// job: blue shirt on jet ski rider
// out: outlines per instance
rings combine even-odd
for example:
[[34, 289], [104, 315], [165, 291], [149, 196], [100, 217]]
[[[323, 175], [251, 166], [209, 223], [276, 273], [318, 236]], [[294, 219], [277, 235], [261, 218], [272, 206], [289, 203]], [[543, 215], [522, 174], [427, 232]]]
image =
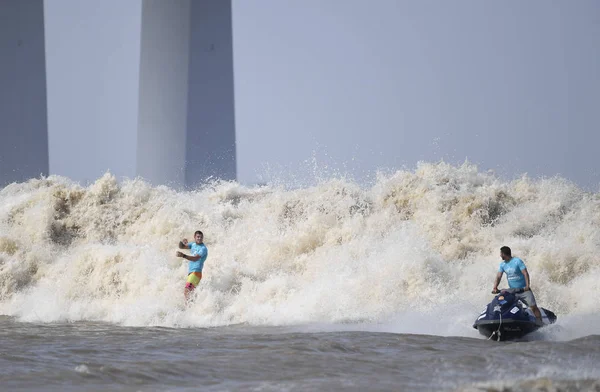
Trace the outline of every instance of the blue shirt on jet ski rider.
[[500, 283], [503, 273], [506, 273], [508, 282], [510, 288], [523, 289], [523, 293], [515, 293], [515, 296], [530, 307], [540, 325], [542, 322], [542, 317], [538, 307], [537, 306], [534, 295], [530, 288], [530, 278], [526, 267], [524, 263], [520, 258], [512, 257], [511, 250], [509, 247], [505, 246], [500, 249], [500, 255], [503, 261], [500, 263], [497, 275], [494, 284], [492, 293], [498, 293], [498, 284]]

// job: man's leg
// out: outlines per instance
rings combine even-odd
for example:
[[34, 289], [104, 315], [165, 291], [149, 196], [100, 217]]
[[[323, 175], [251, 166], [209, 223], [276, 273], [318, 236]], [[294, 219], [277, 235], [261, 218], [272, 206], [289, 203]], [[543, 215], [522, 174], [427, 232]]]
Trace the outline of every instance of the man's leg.
[[536, 305], [535, 305], [530, 306], [530, 307], [534, 314], [537, 320], [538, 324], [543, 324], [542, 316], [541, 313]]
[[192, 285], [194, 284], [187, 282], [184, 289], [184, 296], [186, 303], [188, 303], [190, 299], [190, 296], [195, 287]]
[[534, 294], [531, 290], [522, 293], [518, 295], [519, 298], [528, 305], [534, 314], [536, 318], [537, 323], [540, 325], [544, 324], [543, 323], [542, 316], [540, 311], [537, 305]]
[[188, 274], [184, 294], [184, 296], [187, 304], [189, 302], [190, 296], [192, 292], [198, 285], [202, 277], [202, 274], [198, 272], [192, 272]]

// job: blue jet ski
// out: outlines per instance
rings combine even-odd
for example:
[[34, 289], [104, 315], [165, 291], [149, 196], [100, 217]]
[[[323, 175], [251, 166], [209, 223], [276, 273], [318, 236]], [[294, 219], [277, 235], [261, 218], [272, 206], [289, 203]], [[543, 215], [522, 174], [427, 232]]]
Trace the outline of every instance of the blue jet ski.
[[523, 292], [523, 289], [502, 289], [487, 306], [474, 323], [473, 328], [477, 329], [481, 334], [489, 339], [495, 338], [497, 341], [501, 341], [519, 339], [532, 332], [537, 330], [542, 327], [556, 322], [557, 318], [555, 314], [549, 310], [539, 307], [542, 317], [543, 324], [538, 324], [535, 316], [529, 307], [522, 301], [517, 299], [515, 294]]

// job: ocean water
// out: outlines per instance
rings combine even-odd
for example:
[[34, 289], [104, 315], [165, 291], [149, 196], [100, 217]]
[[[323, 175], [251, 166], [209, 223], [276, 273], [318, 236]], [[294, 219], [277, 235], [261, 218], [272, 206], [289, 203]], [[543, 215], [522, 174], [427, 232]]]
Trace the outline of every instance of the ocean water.
[[[0, 191], [0, 389], [5, 390], [563, 390], [600, 390], [600, 195], [583, 191], [563, 178], [532, 180], [524, 176], [509, 182], [477, 170], [476, 166], [422, 163], [416, 170], [381, 175], [369, 187], [341, 178], [322, 179], [312, 186], [291, 188], [280, 185], [245, 187], [233, 182], [214, 183], [192, 192], [181, 192], [136, 180], [120, 182], [108, 173], [86, 188], [56, 175], [9, 185]], [[486, 341], [471, 325], [489, 299], [502, 245], [507, 245], [526, 262], [538, 304], [555, 312], [559, 322], [529, 336], [526, 341], [502, 343]], [[182, 299], [187, 263], [175, 257], [178, 241], [202, 229], [209, 252], [201, 283], [188, 306]]]

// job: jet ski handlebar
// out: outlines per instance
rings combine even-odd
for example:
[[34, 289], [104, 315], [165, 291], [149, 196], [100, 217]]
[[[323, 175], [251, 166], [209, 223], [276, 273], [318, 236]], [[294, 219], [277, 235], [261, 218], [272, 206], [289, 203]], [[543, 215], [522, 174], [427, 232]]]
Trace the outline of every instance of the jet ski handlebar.
[[492, 294], [497, 295], [497, 294], [506, 293], [515, 294], [524, 292], [524, 289], [522, 288], [510, 288], [506, 289], [501, 289], [497, 292], [492, 292]]

